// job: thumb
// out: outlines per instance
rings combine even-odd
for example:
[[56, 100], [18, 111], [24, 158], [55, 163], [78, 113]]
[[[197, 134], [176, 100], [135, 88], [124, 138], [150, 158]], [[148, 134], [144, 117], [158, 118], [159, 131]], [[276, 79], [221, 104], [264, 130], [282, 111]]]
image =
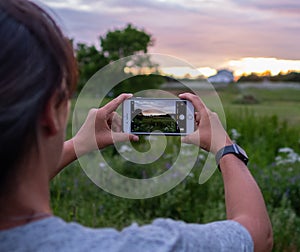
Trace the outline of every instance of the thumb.
[[136, 142], [139, 141], [139, 137], [136, 135], [124, 133], [118, 132], [119, 133], [114, 133], [112, 134], [113, 140], [113, 142], [121, 142], [132, 141]]

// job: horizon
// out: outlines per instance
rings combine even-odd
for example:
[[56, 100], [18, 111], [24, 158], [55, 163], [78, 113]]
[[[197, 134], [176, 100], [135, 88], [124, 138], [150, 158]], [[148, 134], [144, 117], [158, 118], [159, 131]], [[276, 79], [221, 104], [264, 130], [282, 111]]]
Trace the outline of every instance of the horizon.
[[[290, 71], [300, 72], [300, 51], [298, 47], [300, 40], [300, 2], [296, 0], [251, 0], [246, 2], [242, 0], [151, 0], [137, 1], [133, 0], [123, 1], [117, 0], [103, 1], [67, 0], [63, 1], [55, 0], [33, 0], [48, 10], [60, 25], [65, 33], [77, 43], [81, 42], [90, 45], [94, 45], [99, 48], [99, 36], [105, 35], [109, 30], [120, 29], [124, 28], [128, 23], [151, 34], [155, 41], [155, 45], [149, 49], [149, 53], [159, 53], [171, 55], [187, 61], [206, 77], [213, 75], [219, 69], [230, 69], [236, 77], [254, 72], [260, 74], [268, 71], [273, 75]], [[175, 76], [179, 71], [182, 76], [189, 75], [200, 75], [192, 69], [172, 69]]]

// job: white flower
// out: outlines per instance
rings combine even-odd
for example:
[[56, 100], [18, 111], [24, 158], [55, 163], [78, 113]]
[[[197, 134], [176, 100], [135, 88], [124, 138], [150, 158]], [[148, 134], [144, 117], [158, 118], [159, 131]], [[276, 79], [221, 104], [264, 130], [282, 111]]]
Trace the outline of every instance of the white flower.
[[198, 158], [200, 159], [198, 160], [202, 160], [202, 161], [206, 159], [205, 155], [203, 154], [199, 154]]
[[277, 151], [280, 153], [294, 153], [294, 150], [292, 148], [286, 147], [282, 147], [284, 148], [281, 148]]
[[107, 170], [106, 163], [102, 162], [100, 162], [99, 165], [100, 169], [104, 171]]
[[194, 177], [194, 173], [191, 172], [191, 174], [190, 172], [188, 176], [193, 178]]
[[277, 165], [286, 164], [292, 164], [298, 162], [300, 162], [300, 155], [293, 150], [294, 149], [287, 147], [283, 147], [285, 148], [281, 148], [278, 150], [279, 156], [278, 155], [275, 159], [275, 161]]
[[127, 145], [122, 145], [119, 150], [120, 153], [130, 152], [133, 150]]
[[232, 130], [231, 128], [231, 136], [233, 140], [237, 140], [241, 135], [237, 130], [233, 128]]

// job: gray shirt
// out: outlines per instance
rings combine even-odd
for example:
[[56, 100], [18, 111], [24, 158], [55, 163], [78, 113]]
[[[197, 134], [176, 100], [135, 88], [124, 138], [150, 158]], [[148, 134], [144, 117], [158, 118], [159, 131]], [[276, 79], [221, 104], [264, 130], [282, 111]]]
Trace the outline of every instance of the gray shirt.
[[190, 224], [180, 221], [176, 221], [169, 219], [156, 219], [150, 224], [142, 226], [135, 224], [125, 228], [121, 231], [111, 228], [106, 228], [94, 229], [83, 226], [77, 223], [67, 223], [63, 220], [57, 217], [51, 217], [37, 221], [21, 226], [0, 232], [0, 251], [30, 251], [57, 252], [61, 251], [65, 252], [84, 251], [131, 251], [129, 252], [138, 251], [207, 251], [253, 251], [253, 242], [251, 237], [247, 230], [241, 225], [234, 221], [222, 221], [205, 224]]

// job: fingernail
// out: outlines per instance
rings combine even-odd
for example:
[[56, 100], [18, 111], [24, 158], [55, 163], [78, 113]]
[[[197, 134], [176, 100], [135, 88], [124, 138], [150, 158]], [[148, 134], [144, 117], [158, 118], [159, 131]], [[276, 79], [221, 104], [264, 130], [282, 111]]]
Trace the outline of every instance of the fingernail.
[[132, 141], [139, 141], [139, 137], [135, 135], [134, 135], [132, 139], [134, 140]]

